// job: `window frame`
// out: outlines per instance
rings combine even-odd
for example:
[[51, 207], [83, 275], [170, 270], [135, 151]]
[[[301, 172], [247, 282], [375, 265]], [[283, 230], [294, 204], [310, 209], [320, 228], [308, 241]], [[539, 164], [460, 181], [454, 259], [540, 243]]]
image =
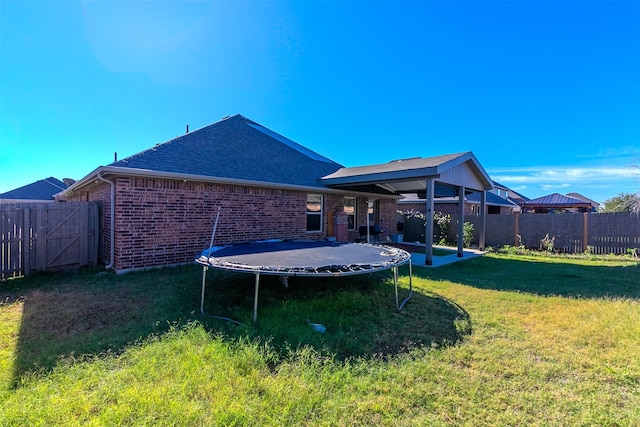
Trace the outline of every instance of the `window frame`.
[[[306, 233], [323, 233], [323, 221], [324, 201], [324, 197], [322, 194], [314, 193], [307, 193], [306, 199]], [[315, 212], [310, 210], [308, 206], [310, 202], [315, 203], [315, 200], [310, 200], [311, 196], [319, 197], [320, 207], [319, 212]], [[309, 229], [310, 225], [309, 217], [315, 217], [319, 217], [319, 229]]]
[[[343, 210], [347, 216], [347, 228], [349, 231], [353, 231], [357, 230], [357, 198], [350, 196], [345, 196], [343, 200]], [[352, 228], [349, 227], [349, 217], [353, 217], [352, 224]], [[353, 208], [353, 213], [348, 213], [347, 210], [348, 206]], [[347, 205], [346, 200], [353, 200], [353, 205]]]

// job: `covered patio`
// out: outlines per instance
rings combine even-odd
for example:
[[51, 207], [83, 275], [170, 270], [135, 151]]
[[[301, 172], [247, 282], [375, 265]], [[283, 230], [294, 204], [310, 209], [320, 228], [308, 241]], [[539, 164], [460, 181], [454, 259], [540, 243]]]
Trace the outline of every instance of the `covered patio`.
[[387, 195], [391, 194], [400, 196], [407, 193], [415, 193], [426, 200], [425, 207], [426, 224], [425, 229], [425, 240], [425, 265], [433, 265], [434, 203], [435, 198], [459, 196], [458, 208], [459, 218], [458, 224], [457, 257], [464, 257], [463, 241], [464, 205], [465, 195], [478, 191], [481, 195], [480, 211], [481, 217], [479, 235], [479, 249], [483, 251], [485, 244], [485, 228], [487, 210], [486, 199], [486, 191], [493, 188], [493, 182], [472, 152], [466, 152], [426, 158], [413, 158], [397, 160], [382, 164], [344, 168], [322, 178], [321, 182], [329, 187], [354, 191], [364, 191]]

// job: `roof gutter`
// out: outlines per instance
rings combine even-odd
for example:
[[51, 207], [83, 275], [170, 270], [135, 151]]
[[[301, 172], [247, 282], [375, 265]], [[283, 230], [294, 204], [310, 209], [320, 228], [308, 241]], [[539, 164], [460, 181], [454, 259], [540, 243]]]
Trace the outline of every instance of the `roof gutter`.
[[110, 218], [110, 260], [109, 264], [105, 266], [105, 269], [109, 269], [113, 267], [114, 263], [115, 237], [115, 184], [111, 181], [106, 179], [102, 177], [102, 172], [97, 172], [97, 179], [110, 185], [110, 201], [111, 205], [110, 212], [111, 213]]

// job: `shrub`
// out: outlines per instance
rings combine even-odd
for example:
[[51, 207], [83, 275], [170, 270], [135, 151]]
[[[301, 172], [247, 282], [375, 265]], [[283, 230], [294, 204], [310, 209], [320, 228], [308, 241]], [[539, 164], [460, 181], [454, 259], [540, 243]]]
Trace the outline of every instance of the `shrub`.
[[464, 247], [470, 247], [473, 239], [473, 235], [474, 227], [472, 223], [468, 222], [464, 222], [463, 227], [463, 241]]
[[439, 235], [438, 244], [441, 245], [446, 246], [450, 245], [450, 241], [448, 233], [448, 228], [451, 221], [451, 217], [449, 214], [445, 214], [441, 212], [436, 212], [434, 215], [434, 220], [439, 230]]

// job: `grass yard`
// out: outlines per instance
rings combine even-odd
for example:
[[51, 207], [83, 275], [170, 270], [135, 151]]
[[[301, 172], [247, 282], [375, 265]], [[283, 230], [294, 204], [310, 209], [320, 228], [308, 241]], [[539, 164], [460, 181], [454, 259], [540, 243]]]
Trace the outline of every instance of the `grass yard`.
[[[210, 269], [206, 310], [243, 321], [249, 328], [199, 316], [201, 269], [194, 265], [117, 276], [97, 270], [36, 276], [0, 283], [0, 426], [110, 425], [431, 425], [558, 425], [640, 426], [640, 266], [629, 257], [592, 259], [490, 254], [435, 269], [414, 267], [414, 296], [401, 313], [395, 313], [393, 285], [385, 276], [358, 276], [334, 279], [291, 278], [287, 290], [274, 278], [262, 277], [257, 325], [252, 325], [253, 277], [247, 274], [216, 279]], [[313, 332], [306, 320], [326, 325], [326, 333]], [[408, 289], [407, 269], [401, 279], [401, 299]]]

